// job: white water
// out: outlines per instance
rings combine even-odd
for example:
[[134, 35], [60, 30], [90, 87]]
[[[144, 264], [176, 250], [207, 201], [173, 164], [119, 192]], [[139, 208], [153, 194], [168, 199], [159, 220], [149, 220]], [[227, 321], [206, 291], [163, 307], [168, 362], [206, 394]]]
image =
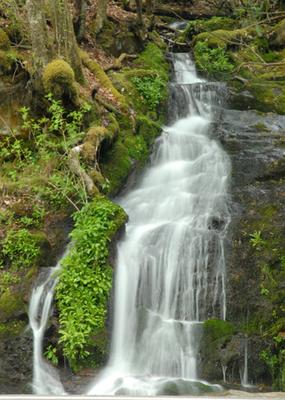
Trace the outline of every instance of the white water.
[[[150, 168], [146, 172], [138, 187], [119, 201], [129, 215], [126, 237], [119, 245], [116, 272], [114, 325], [110, 360], [107, 366], [93, 384], [88, 393], [102, 395], [108, 394], [153, 395], [165, 393], [171, 385], [184, 386], [183, 394], [196, 394], [203, 383], [197, 381], [197, 354], [202, 321], [211, 317], [225, 318], [226, 310], [224, 240], [230, 217], [227, 206], [227, 189], [230, 167], [228, 158], [216, 141], [209, 138], [208, 132], [211, 119], [210, 94], [204, 91], [204, 82], [198, 79], [192, 62], [188, 54], [175, 54], [174, 59], [175, 83], [172, 88], [174, 96], [180, 99], [177, 109], [176, 122], [165, 128], [157, 143]], [[185, 111], [186, 101], [186, 118], [179, 118], [180, 109]]]
[[29, 320], [31, 329], [32, 329], [34, 341], [33, 354], [33, 393], [41, 395], [47, 395], [51, 394], [56, 395], [62, 395], [66, 394], [62, 385], [56, 369], [43, 358], [43, 338], [51, 312], [54, 288], [55, 288], [57, 281], [57, 273], [60, 268], [60, 263], [63, 258], [61, 259], [55, 267], [49, 269], [46, 279], [40, 284], [34, 288], [31, 297], [29, 309]]

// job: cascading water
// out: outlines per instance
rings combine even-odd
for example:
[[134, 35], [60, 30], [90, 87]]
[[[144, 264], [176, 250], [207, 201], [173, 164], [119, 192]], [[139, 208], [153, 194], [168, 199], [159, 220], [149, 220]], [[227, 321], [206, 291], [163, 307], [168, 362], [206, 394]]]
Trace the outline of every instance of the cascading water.
[[48, 270], [46, 278], [38, 285], [33, 290], [30, 302], [29, 311], [29, 318], [30, 326], [33, 332], [34, 343], [33, 356], [33, 390], [35, 394], [44, 395], [52, 394], [57, 395], [63, 395], [65, 392], [58, 375], [57, 370], [44, 360], [43, 355], [43, 339], [48, 320], [50, 316], [54, 289], [57, 282], [57, 273], [60, 268], [62, 260], [66, 253], [64, 255], [55, 267]]
[[197, 354], [202, 321], [210, 317], [226, 318], [224, 240], [230, 217], [227, 205], [227, 190], [230, 167], [229, 159], [215, 140], [209, 139], [208, 132], [212, 116], [211, 103], [213, 90], [197, 77], [194, 66], [188, 54], [173, 54], [175, 80], [171, 87], [170, 110], [173, 124], [165, 128], [157, 143], [150, 167], [136, 188], [119, 201], [130, 216], [125, 239], [119, 244], [115, 288], [115, 309], [110, 362], [91, 387], [88, 394], [110, 394], [153, 395], [173, 392], [173, 385], [184, 387], [184, 393], [196, 393], [203, 383], [197, 381]]

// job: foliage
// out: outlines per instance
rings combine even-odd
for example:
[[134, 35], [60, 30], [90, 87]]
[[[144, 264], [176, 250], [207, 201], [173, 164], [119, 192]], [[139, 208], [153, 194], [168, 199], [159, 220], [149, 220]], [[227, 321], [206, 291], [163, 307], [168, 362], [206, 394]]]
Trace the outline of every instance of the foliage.
[[262, 238], [261, 235], [262, 234], [260, 230], [258, 232], [257, 230], [250, 234], [250, 242], [251, 246], [259, 250], [264, 246], [265, 242]]
[[60, 338], [59, 342], [63, 347], [63, 354], [68, 360], [73, 369], [77, 369], [81, 360], [89, 356], [88, 347], [92, 342], [91, 336], [95, 329], [103, 327], [106, 314], [108, 296], [112, 283], [112, 269], [108, 263], [108, 246], [115, 233], [126, 222], [126, 213], [118, 206], [101, 196], [97, 196], [92, 202], [86, 205], [74, 215], [75, 227], [71, 235], [73, 245], [69, 253], [63, 261], [58, 284], [56, 290], [56, 296], [59, 313], [59, 320], [60, 326], [59, 330]]
[[75, 176], [70, 171], [67, 165], [68, 152], [74, 146], [83, 138], [84, 134], [83, 129], [84, 117], [90, 110], [90, 105], [83, 103], [79, 109], [68, 113], [64, 108], [61, 101], [55, 99], [50, 93], [46, 97], [49, 103], [48, 112], [49, 118], [45, 117], [37, 119], [31, 117], [29, 108], [24, 107], [20, 110], [23, 123], [22, 127], [31, 139], [32, 145], [27, 149], [26, 141], [17, 142], [15, 149], [15, 140], [12, 145], [0, 150], [0, 156], [15, 157], [19, 160], [18, 165], [21, 166], [21, 161], [26, 165], [27, 161], [33, 164], [37, 164], [40, 162], [45, 162], [50, 164], [55, 163], [55, 168], [51, 171], [50, 175], [43, 178], [48, 182], [45, 186], [37, 189], [41, 194], [43, 198], [50, 202], [54, 207], [63, 207], [68, 203], [81, 204], [85, 204], [87, 199], [84, 184]]
[[1, 271], [0, 276], [0, 295], [12, 285], [14, 285], [20, 283], [20, 278], [15, 274], [9, 271]]
[[224, 49], [220, 47], [212, 48], [209, 47], [206, 42], [198, 41], [194, 48], [194, 53], [197, 65], [197, 68], [209, 74], [218, 77], [224, 77], [232, 72], [235, 66], [230, 62], [229, 57]]
[[15, 230], [13, 229], [8, 232], [3, 242], [3, 247], [2, 251], [3, 255], [7, 257], [11, 265], [16, 269], [28, 267], [32, 265], [36, 260], [40, 253], [38, 239], [27, 230], [25, 229]]
[[211, 319], [204, 322], [204, 330], [207, 335], [210, 336], [212, 341], [214, 341], [227, 338], [233, 335], [234, 334], [234, 330], [233, 325], [229, 322], [223, 320], [217, 319]]
[[45, 357], [49, 360], [50, 360], [53, 365], [57, 366], [58, 364], [58, 360], [57, 351], [56, 347], [54, 347], [51, 345], [49, 345], [44, 353]]
[[136, 77], [132, 78], [132, 82], [133, 82], [146, 103], [151, 110], [155, 110], [161, 101], [163, 97], [162, 93], [163, 85], [164, 87], [162, 80], [157, 76], [145, 76], [143, 77]]

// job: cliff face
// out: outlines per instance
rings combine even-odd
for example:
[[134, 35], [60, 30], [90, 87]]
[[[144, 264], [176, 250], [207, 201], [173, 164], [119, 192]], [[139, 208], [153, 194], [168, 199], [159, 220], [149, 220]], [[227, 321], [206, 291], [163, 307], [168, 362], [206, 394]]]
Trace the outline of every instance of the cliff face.
[[262, 114], [252, 110], [241, 111], [225, 109], [212, 134], [219, 138], [224, 148], [231, 157], [232, 167], [231, 201], [232, 221], [228, 239], [227, 282], [227, 319], [231, 324], [232, 331], [227, 329], [226, 323], [220, 331], [219, 339], [212, 336], [217, 326], [206, 326], [201, 356], [203, 361], [202, 372], [208, 380], [222, 380], [224, 370], [226, 383], [238, 383], [243, 375], [245, 360], [245, 349], [247, 344], [248, 359], [249, 383], [273, 385], [273, 388], [284, 390], [284, 362], [282, 354], [282, 342], [284, 338], [284, 320], [282, 306], [284, 302], [284, 239], [285, 225], [283, 217], [285, 209], [284, 190], [284, 147], [285, 117], [272, 113]]

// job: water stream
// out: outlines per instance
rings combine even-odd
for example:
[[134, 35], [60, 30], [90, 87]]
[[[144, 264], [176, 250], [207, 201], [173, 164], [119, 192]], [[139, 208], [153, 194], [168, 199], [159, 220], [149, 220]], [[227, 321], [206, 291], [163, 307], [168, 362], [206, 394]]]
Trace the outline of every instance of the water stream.
[[211, 317], [226, 318], [225, 262], [224, 249], [225, 235], [230, 219], [227, 203], [227, 189], [230, 171], [229, 159], [217, 142], [208, 136], [212, 115], [213, 90], [197, 76], [189, 54], [172, 54], [174, 69], [174, 81], [171, 86], [170, 116], [173, 123], [165, 128], [156, 145], [151, 164], [136, 188], [119, 200], [130, 217], [125, 238], [119, 245], [116, 271], [114, 324], [110, 359], [108, 365], [89, 390], [89, 394], [110, 394], [151, 395], [186, 392], [195, 394], [208, 384], [197, 380], [197, 354], [201, 332], [202, 321]]
[[[174, 78], [170, 88], [170, 123], [157, 141], [149, 167], [135, 188], [118, 201], [130, 215], [125, 237], [118, 245], [118, 256], [116, 268], [114, 318], [111, 350], [109, 362], [86, 392], [91, 395], [120, 394], [139, 395], [176, 394], [196, 394], [204, 390], [219, 390], [219, 386], [200, 381], [197, 375], [197, 354], [204, 320], [215, 317], [226, 319], [225, 261], [224, 242], [230, 219], [227, 190], [230, 172], [230, 161], [217, 142], [209, 136], [213, 106], [217, 96], [214, 86], [198, 78], [189, 54], [172, 54]], [[30, 319], [35, 338], [34, 373], [34, 386], [37, 394], [64, 394], [64, 390], [57, 378], [48, 368], [42, 357], [42, 340], [50, 309], [53, 289], [56, 282], [49, 276], [46, 281], [35, 289], [31, 300]], [[47, 294], [44, 301], [42, 295], [44, 290]]]
[[60, 263], [66, 253], [64, 255], [54, 268], [49, 268], [45, 277], [33, 290], [31, 297], [29, 309], [29, 321], [33, 334], [34, 343], [33, 348], [33, 381], [32, 385], [34, 393], [40, 395], [47, 395], [51, 394], [56, 395], [63, 395], [65, 392], [60, 380], [57, 370], [43, 358], [43, 343], [44, 335], [52, 309], [52, 304], [54, 289], [57, 282], [57, 273], [60, 269], [61, 265]]

